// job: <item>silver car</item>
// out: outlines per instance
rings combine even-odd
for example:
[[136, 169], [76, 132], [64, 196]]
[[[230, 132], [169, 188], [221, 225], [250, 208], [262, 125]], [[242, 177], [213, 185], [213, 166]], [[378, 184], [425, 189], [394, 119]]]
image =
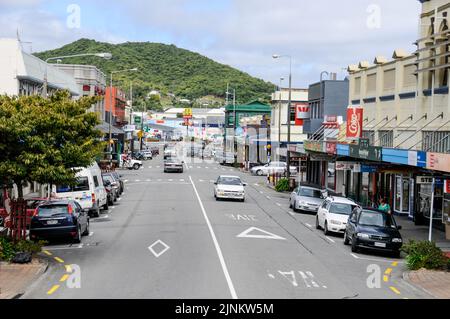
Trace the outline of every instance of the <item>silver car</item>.
[[[250, 171], [252, 175], [263, 176], [265, 176], [272, 173], [285, 174], [287, 171], [287, 164], [284, 162], [272, 162], [263, 166], [257, 166], [253, 167]], [[297, 172], [297, 168], [292, 166], [291, 165], [290, 170], [291, 174], [296, 174]]]
[[300, 186], [294, 190], [291, 194], [290, 201], [290, 208], [297, 212], [300, 211], [306, 212], [317, 213], [320, 206], [324, 201], [327, 196], [326, 192], [322, 190], [316, 188], [304, 186]]

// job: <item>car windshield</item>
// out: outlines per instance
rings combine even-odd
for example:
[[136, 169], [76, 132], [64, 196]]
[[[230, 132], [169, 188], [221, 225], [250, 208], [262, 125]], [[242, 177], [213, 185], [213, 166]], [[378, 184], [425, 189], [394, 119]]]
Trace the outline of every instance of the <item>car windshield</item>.
[[241, 186], [242, 184], [241, 180], [239, 178], [227, 177], [221, 177], [218, 182], [219, 185], [228, 185], [237, 186]]
[[299, 192], [299, 196], [309, 197], [316, 198], [322, 198], [322, 192], [319, 190], [312, 189], [306, 188], [300, 188]]
[[77, 177], [77, 182], [74, 186], [62, 185], [58, 185], [57, 188], [57, 193], [80, 192], [78, 191], [89, 191], [89, 182], [88, 177], [79, 177], [78, 179]]
[[166, 163], [181, 163], [181, 161], [176, 158], [175, 158], [171, 157], [173, 158], [168, 158], [166, 159]]
[[66, 205], [51, 205], [47, 206], [40, 206], [38, 209], [38, 216], [43, 217], [51, 217], [64, 215], [68, 214], [68, 206]]
[[329, 212], [333, 214], [346, 215], [350, 215], [355, 207], [357, 207], [355, 205], [340, 203], [333, 203], [330, 208]]
[[363, 226], [385, 227], [395, 227], [395, 222], [393, 218], [389, 215], [378, 212], [372, 211], [362, 211], [359, 220], [359, 224]]

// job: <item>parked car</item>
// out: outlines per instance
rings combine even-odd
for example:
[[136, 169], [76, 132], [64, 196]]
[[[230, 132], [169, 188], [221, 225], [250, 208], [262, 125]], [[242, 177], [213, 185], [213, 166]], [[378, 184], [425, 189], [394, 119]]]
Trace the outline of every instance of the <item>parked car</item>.
[[75, 243], [80, 243], [83, 235], [89, 235], [89, 210], [81, 207], [79, 203], [73, 200], [60, 200], [58, 201], [49, 201], [38, 206], [33, 217], [32, 218], [30, 228], [30, 238], [34, 240], [45, 239], [50, 239], [60, 237], [67, 237], [72, 238]]
[[316, 217], [316, 228], [324, 230], [325, 235], [327, 235], [331, 232], [344, 234], [347, 225], [348, 219], [352, 212], [355, 208], [359, 207], [354, 201], [343, 197], [329, 196], [318, 209], [318, 213]]
[[290, 201], [290, 208], [293, 208], [294, 211], [302, 211], [316, 213], [322, 204], [326, 197], [326, 192], [322, 190], [315, 188], [304, 186], [300, 186], [294, 190], [291, 194]]
[[[261, 166], [257, 166], [253, 167], [250, 171], [252, 175], [263, 176], [270, 174], [276, 173], [281, 174], [286, 174], [287, 170], [287, 164], [284, 162], [272, 162]], [[291, 165], [290, 170], [291, 174], [296, 174], [297, 172], [297, 168]]]
[[130, 170], [138, 170], [143, 166], [143, 162], [139, 160], [133, 159], [123, 160], [123, 168], [126, 168]]
[[112, 171], [114, 172], [110, 172], [114, 177], [118, 182], [119, 180], [120, 188], [120, 194], [121, 196], [124, 191], [124, 182], [122, 178], [122, 174], [121, 176], [117, 171]]
[[107, 198], [108, 206], [111, 205], [111, 206], [117, 201], [116, 192], [115, 190], [109, 181], [104, 180], [104, 184], [107, 194]]
[[236, 176], [220, 176], [215, 183], [214, 196], [216, 200], [225, 199], [230, 199], [239, 200], [243, 202], [245, 201], [245, 189], [246, 183], [242, 182], [241, 178]]
[[120, 193], [120, 181], [116, 179], [114, 175], [111, 173], [104, 173], [103, 172], [102, 177], [105, 183], [111, 185], [112, 188], [116, 199], [119, 198], [120, 198], [121, 194]]
[[141, 152], [143, 155], [143, 159], [146, 160], [152, 160], [153, 158], [153, 154], [151, 150], [144, 150]]
[[57, 185], [53, 187], [54, 196], [59, 199], [69, 199], [76, 200], [81, 205], [82, 209], [88, 209], [93, 217], [100, 217], [100, 208], [107, 209], [107, 194], [103, 183], [102, 174], [99, 167], [96, 163], [87, 168], [81, 168], [79, 172], [76, 174], [77, 182], [75, 186], [61, 185]]
[[395, 219], [391, 214], [370, 208], [355, 208], [349, 218], [347, 226], [344, 235], [344, 244], [347, 245], [351, 244], [352, 252], [358, 252], [360, 248], [365, 248], [373, 250], [391, 252], [397, 259], [400, 255], [400, 250], [403, 243], [402, 237], [399, 231], [403, 228], [397, 225]]
[[184, 171], [184, 166], [183, 168], [184, 163], [183, 161], [176, 157], [168, 157], [168, 158], [164, 160], [164, 173], [174, 172], [183, 173]]

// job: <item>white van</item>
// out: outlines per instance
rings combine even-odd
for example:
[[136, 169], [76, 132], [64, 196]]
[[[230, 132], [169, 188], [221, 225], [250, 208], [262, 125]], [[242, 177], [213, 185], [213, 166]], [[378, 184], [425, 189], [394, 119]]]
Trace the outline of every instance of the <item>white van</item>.
[[81, 205], [82, 209], [89, 209], [90, 214], [94, 217], [100, 217], [100, 209], [108, 210], [107, 193], [103, 183], [101, 168], [95, 162], [93, 165], [87, 168], [81, 168], [76, 170], [82, 170], [77, 173], [77, 184], [74, 186], [58, 185], [53, 187], [53, 194], [56, 198], [63, 199], [72, 199], [77, 201]]

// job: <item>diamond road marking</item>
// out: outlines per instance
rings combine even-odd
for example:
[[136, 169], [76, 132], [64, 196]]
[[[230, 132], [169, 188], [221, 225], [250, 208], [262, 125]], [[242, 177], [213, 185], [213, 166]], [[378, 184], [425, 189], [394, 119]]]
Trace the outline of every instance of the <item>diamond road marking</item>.
[[[153, 255], [157, 258], [158, 258], [161, 256], [171, 248], [161, 240], [159, 240], [155, 242], [155, 243], [148, 247], [148, 248]], [[158, 252], [155, 251], [156, 246], [161, 246], [164, 248]]]

